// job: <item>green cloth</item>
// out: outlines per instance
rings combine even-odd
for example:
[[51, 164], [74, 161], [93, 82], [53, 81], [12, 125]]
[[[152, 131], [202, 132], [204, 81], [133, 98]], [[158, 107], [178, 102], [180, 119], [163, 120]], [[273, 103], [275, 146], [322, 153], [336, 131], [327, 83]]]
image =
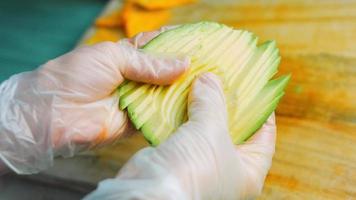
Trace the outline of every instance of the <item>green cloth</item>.
[[103, 8], [107, 1], [101, 0], [8, 0], [0, 0], [0, 82], [8, 78], [13, 74], [34, 69], [48, 60], [56, 57], [72, 49], [80, 38]]

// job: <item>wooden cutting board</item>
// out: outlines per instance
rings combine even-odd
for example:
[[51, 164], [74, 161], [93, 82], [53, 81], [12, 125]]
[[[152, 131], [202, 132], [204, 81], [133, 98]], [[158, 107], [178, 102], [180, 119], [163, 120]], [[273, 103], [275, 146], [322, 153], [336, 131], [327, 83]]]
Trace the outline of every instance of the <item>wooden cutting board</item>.
[[[356, 19], [356, 1], [336, 0], [317, 1], [299, 0], [256, 1], [252, 2], [245, 0], [224, 0], [220, 1], [206, 0], [198, 3], [177, 8], [171, 10], [170, 24], [178, 24], [206, 20], [216, 21], [239, 28], [250, 30], [259, 36], [261, 42], [270, 39], [276, 40], [281, 52], [282, 58], [280, 73], [292, 73], [292, 79], [287, 89], [286, 94], [277, 110], [278, 139], [273, 165], [267, 178], [261, 199], [356, 199]], [[63, 180], [75, 180], [95, 185], [101, 179], [114, 176], [122, 165], [139, 149], [147, 145], [141, 135], [136, 135], [111, 146], [94, 152], [90, 152], [69, 160], [59, 159], [55, 167], [42, 174], [46, 176], [59, 177]], [[121, 5], [120, 1], [112, 1], [109, 10], [118, 9]], [[117, 33], [122, 37], [122, 30], [117, 29]], [[96, 29], [91, 29], [89, 35], [93, 34]]]

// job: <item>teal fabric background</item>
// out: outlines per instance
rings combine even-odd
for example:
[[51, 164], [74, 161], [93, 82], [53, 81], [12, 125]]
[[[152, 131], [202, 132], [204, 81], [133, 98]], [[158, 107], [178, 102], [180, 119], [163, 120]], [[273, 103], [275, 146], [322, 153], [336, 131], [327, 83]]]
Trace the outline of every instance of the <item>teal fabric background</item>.
[[8, 78], [13, 74], [34, 69], [48, 60], [56, 57], [72, 49], [96, 17], [104, 7], [107, 1], [101, 0], [0, 0], [0, 82]]
[[[72, 49], [106, 4], [105, 0], [0, 0], [0, 83], [9, 77], [13, 74], [34, 69], [48, 60], [56, 57]], [[54, 182], [45, 182], [35, 181], [11, 174], [0, 178], [0, 199], [8, 200], [37, 199], [69, 200], [80, 199], [88, 192], [79, 187], [75, 186], [71, 189], [60, 186]], [[79, 188], [79, 190], [74, 189]]]

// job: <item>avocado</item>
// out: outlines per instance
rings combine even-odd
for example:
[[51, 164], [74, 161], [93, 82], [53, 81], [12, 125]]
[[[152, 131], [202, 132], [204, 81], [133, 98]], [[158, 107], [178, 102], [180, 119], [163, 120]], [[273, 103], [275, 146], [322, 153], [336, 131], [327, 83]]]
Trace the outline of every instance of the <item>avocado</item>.
[[212, 72], [218, 75], [223, 82], [228, 111], [229, 125], [229, 131], [234, 144], [242, 143], [261, 127], [268, 117], [275, 109], [291, 76], [284, 76], [271, 80], [276, 73], [280, 62], [279, 52], [274, 41], [269, 41], [257, 46], [258, 38], [252, 33], [245, 30], [237, 30], [221, 24], [212, 22], [201, 22], [191, 24], [186, 24], [162, 33], [148, 43], [141, 49], [145, 52], [182, 55], [191, 57], [191, 65], [188, 72], [169, 86], [161, 86], [139, 83], [128, 80], [121, 84], [118, 90], [120, 109], [127, 109], [128, 115], [136, 128], [141, 130], [147, 140], [154, 146], [165, 140], [183, 123], [187, 120], [187, 99], [191, 85], [196, 77], [205, 72]]

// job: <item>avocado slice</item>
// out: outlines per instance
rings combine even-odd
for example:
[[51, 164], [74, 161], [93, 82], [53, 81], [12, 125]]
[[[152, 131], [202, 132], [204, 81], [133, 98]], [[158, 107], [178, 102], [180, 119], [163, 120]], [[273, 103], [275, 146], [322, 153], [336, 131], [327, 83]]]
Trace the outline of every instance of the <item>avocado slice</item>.
[[284, 89], [290, 78], [290, 74], [270, 81], [270, 79], [276, 74], [280, 60], [279, 52], [274, 41], [269, 41], [257, 46], [258, 38], [252, 33], [245, 30], [237, 30], [224, 25], [212, 22], [200, 22], [192, 24], [186, 24], [162, 33], [145, 45], [142, 50], [147, 52], [184, 55], [191, 57], [191, 65], [189, 71], [170, 86], [159, 86], [139, 83], [126, 80], [118, 89], [120, 109], [127, 109], [129, 117], [137, 129], [141, 130], [147, 140], [154, 146], [165, 140], [183, 123], [187, 120], [187, 99], [191, 85], [196, 77], [205, 72], [212, 72], [220, 76], [223, 83], [227, 103], [229, 123], [229, 130], [233, 141], [237, 144], [242, 143], [261, 127], [268, 117], [275, 109], [284, 93]]

